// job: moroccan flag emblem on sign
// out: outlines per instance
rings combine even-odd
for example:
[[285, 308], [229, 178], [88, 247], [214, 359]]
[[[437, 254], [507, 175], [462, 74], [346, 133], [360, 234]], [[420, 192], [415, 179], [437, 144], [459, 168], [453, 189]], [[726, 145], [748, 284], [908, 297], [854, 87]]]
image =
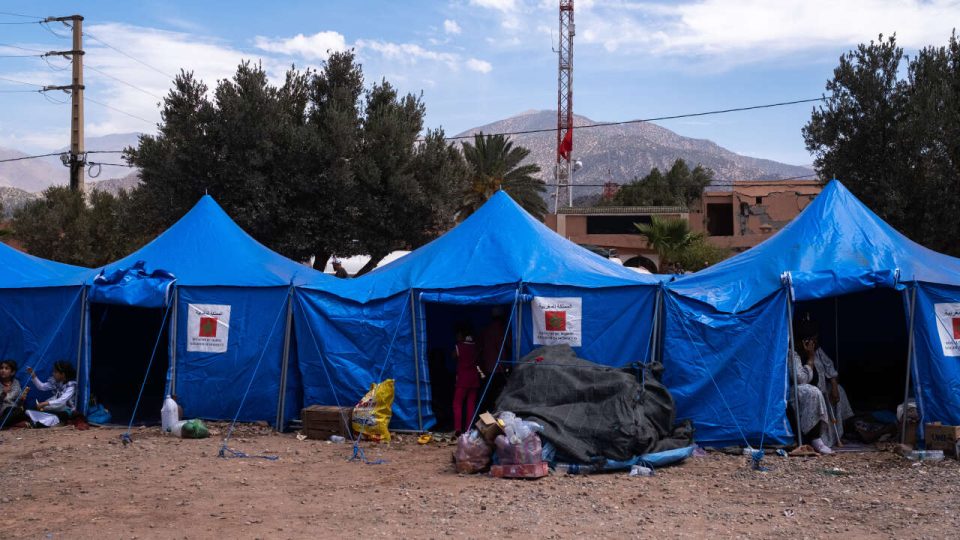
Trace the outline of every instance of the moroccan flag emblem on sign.
[[212, 317], [201, 317], [200, 320], [199, 333], [199, 337], [216, 337], [217, 333], [217, 319]]
[[545, 311], [545, 327], [547, 331], [566, 331], [566, 311]]
[[956, 340], [960, 340], [960, 318], [952, 318], [953, 334], [953, 338]]

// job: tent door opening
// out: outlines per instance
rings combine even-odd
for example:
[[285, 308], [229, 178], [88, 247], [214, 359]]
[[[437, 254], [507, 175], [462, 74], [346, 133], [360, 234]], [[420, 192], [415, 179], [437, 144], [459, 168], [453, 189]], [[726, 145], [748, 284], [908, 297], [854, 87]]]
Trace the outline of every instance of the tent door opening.
[[902, 401], [905, 382], [908, 341], [908, 317], [902, 292], [889, 289], [877, 289], [864, 292], [797, 303], [794, 314], [795, 322], [809, 313], [819, 330], [819, 346], [832, 359], [837, 370], [839, 383], [845, 390], [855, 414], [871, 414], [877, 411], [894, 411]]
[[[90, 380], [90, 395], [109, 410], [115, 423], [122, 424], [129, 422], [145, 375], [146, 381], [135, 422], [154, 423], [159, 421], [161, 408], [165, 393], [167, 373], [169, 368], [168, 351], [168, 325], [163, 325], [164, 309], [153, 309], [107, 304], [92, 303], [90, 308], [91, 357]], [[159, 335], [159, 341], [149, 375], [146, 370]]]
[[[488, 378], [504, 338], [503, 330], [509, 321], [512, 304], [494, 305], [465, 305], [425, 302], [426, 343], [425, 348], [430, 380], [431, 405], [436, 421], [435, 429], [441, 432], [454, 430], [454, 396], [456, 385], [457, 361], [455, 350], [457, 331], [462, 326], [470, 330], [477, 345], [481, 368]], [[478, 411], [494, 410], [495, 401], [501, 390], [504, 376], [502, 372], [496, 375], [484, 400], [480, 403], [480, 397], [488, 379], [482, 379], [476, 393], [476, 405]], [[501, 364], [504, 370], [511, 360], [514, 347], [512, 331], [503, 349]], [[492, 324], [496, 312], [502, 319], [502, 327]], [[465, 406], [462, 412], [466, 421], [470, 420]]]

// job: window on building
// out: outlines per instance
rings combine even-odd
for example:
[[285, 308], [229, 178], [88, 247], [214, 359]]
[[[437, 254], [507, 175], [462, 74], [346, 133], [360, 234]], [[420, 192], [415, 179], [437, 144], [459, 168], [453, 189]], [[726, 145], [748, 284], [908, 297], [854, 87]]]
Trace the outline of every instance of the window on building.
[[764, 204], [763, 203], [763, 198], [762, 196], [759, 196], [755, 197], [755, 204], [758, 205]]
[[593, 215], [587, 217], [587, 234], [640, 234], [634, 223], [652, 223], [650, 215]]
[[713, 204], [707, 204], [707, 231], [709, 236], [732, 236], [734, 228], [733, 217], [733, 207], [732, 203], [715, 203]]

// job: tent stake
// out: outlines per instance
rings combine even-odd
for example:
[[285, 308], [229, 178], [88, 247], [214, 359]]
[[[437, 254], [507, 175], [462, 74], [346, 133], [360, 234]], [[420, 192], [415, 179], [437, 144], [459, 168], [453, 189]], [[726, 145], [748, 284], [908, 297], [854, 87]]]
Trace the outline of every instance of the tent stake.
[[910, 320], [909, 321], [908, 347], [906, 369], [904, 397], [902, 403], [901, 432], [900, 444], [905, 444], [906, 440], [906, 430], [907, 424], [906, 420], [907, 414], [907, 405], [911, 380], [911, 372], [914, 344], [914, 322], [916, 291], [916, 283], [912, 288], [908, 299]]
[[789, 347], [787, 357], [787, 368], [791, 375], [793, 386], [794, 407], [795, 411], [797, 444], [799, 448], [803, 443], [799, 406], [799, 394], [796, 375], [796, 371], [793, 367], [792, 357], [795, 349], [794, 342], [793, 319], [793, 299], [792, 294], [788, 294], [788, 315]]

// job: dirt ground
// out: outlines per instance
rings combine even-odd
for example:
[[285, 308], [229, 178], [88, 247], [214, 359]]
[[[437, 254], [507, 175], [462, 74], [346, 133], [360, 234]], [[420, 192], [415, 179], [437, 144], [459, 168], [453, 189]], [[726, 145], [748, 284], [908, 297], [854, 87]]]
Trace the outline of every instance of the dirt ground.
[[379, 466], [350, 462], [351, 445], [299, 439], [293, 434], [276, 434], [257, 426], [240, 426], [230, 447], [250, 454], [265, 453], [279, 456], [278, 460], [217, 458], [224, 427], [215, 424], [210, 440], [183, 440], [162, 436], [157, 428], [135, 430], [129, 447], [120, 443], [121, 430], [98, 428], [83, 431], [67, 428], [7, 431], [0, 434], [0, 462], [3, 466], [0, 500], [0, 538], [195, 538], [444, 537], [685, 537], [818, 538], [837, 535], [847, 538], [956, 538], [960, 523], [960, 464], [951, 458], [939, 463], [914, 464], [891, 452], [852, 454], [815, 458], [766, 457], [769, 472], [753, 472], [744, 457], [712, 453], [657, 472], [655, 477], [632, 478], [623, 473], [586, 476], [553, 476], [533, 481], [456, 475], [450, 463], [453, 447], [434, 443], [420, 447], [409, 434], [388, 445], [365, 444], [367, 458], [387, 460]]

